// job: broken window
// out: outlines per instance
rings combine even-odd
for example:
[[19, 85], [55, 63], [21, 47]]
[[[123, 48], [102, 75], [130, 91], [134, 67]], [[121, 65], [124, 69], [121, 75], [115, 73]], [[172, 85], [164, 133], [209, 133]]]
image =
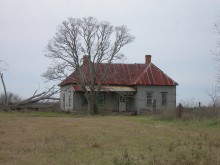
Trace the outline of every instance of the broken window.
[[104, 93], [99, 93], [97, 96], [96, 100], [98, 105], [104, 105]]
[[85, 95], [83, 95], [82, 102], [82, 106], [87, 106], [88, 104], [88, 103], [87, 99]]
[[153, 92], [146, 92], [146, 97], [147, 103], [146, 101], [146, 106], [152, 106], [153, 100]]
[[162, 106], [167, 106], [167, 97], [168, 93], [167, 92], [163, 92], [161, 93], [162, 99]]
[[71, 91], [69, 91], [68, 96], [69, 101], [68, 99], [69, 102], [69, 107], [71, 104]]
[[120, 102], [126, 102], [126, 99], [124, 95], [120, 95]]
[[65, 93], [63, 93], [63, 110], [65, 110]]

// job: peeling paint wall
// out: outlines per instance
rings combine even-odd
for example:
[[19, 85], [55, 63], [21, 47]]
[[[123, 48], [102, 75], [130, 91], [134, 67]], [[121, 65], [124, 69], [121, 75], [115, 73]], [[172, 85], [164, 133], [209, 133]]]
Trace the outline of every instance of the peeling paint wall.
[[[176, 86], [137, 86], [136, 103], [136, 108], [138, 113], [143, 113], [147, 111], [151, 111], [161, 109], [175, 108], [176, 106]], [[152, 93], [152, 100], [154, 103], [154, 105], [150, 106], [147, 105], [147, 93], [151, 93], [150, 92]], [[162, 105], [162, 93], [167, 93], [167, 104], [166, 106]]]
[[[134, 96], [126, 98], [127, 102], [126, 104], [127, 108], [127, 111], [136, 111], [139, 113], [143, 113], [149, 111], [174, 108], [176, 107], [176, 86], [137, 86], [137, 92]], [[61, 87], [60, 98], [60, 102], [61, 110], [65, 111], [86, 112], [87, 110], [87, 105], [82, 101], [85, 101], [85, 97], [83, 93], [81, 92], [74, 92], [71, 85], [66, 85], [68, 86]], [[97, 105], [98, 109], [99, 112], [110, 111], [118, 111], [119, 109], [119, 96], [121, 96], [117, 93], [106, 93], [108, 92], [104, 93], [104, 104], [102, 105]], [[148, 92], [152, 92], [152, 101], [154, 101], [154, 105], [150, 106], [147, 105], [147, 96], [146, 96]], [[167, 95], [167, 102], [166, 106], [162, 105], [162, 93], [166, 93]]]

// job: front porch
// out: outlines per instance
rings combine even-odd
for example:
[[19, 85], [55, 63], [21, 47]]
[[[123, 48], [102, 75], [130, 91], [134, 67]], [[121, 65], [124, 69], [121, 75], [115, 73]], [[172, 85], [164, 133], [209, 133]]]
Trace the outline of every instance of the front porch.
[[[135, 97], [136, 91], [134, 88], [125, 86], [105, 86], [101, 88], [100, 92], [97, 96], [96, 101], [97, 108], [99, 112], [105, 111], [112, 112], [132, 112], [136, 110], [135, 107]], [[75, 86], [73, 86], [73, 100], [72, 98], [73, 109], [76, 111], [82, 111], [80, 110], [86, 111], [87, 109], [87, 103], [86, 98], [83, 91], [79, 88]]]

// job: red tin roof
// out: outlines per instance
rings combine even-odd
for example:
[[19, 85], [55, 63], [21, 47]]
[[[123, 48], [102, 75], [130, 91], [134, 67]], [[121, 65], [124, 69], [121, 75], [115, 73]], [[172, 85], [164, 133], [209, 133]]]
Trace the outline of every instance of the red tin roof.
[[[108, 66], [108, 71], [109, 75], [105, 82], [104, 81], [103, 85], [122, 85], [126, 86], [143, 85], [164, 86], [172, 86], [179, 85], [162, 71], [152, 63], [140, 64], [112, 64], [108, 65], [104, 63], [103, 63], [101, 64], [100, 64], [98, 72], [96, 78], [98, 84], [98, 80], [99, 81], [104, 69]], [[78, 74], [75, 70], [71, 75], [61, 82], [59, 85], [62, 86], [69, 84], [72, 84], [76, 83], [79, 79], [77, 75]], [[83, 68], [83, 70], [86, 70], [86, 68]], [[85, 65], [80, 66], [85, 67]]]

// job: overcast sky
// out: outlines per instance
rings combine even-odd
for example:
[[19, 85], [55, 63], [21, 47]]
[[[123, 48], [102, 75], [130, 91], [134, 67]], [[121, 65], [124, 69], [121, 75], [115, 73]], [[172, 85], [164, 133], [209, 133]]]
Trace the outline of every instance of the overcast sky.
[[[100, 20], [105, 20], [110, 22], [114, 25], [125, 25], [130, 29], [130, 33], [135, 36], [135, 42], [124, 47], [121, 51], [127, 58], [125, 63], [144, 63], [144, 57], [147, 53], [152, 55], [152, 62], [177, 82], [180, 84], [177, 87], [177, 102], [201, 102], [205, 104], [209, 103], [209, 98], [206, 92], [215, 82], [216, 68], [213, 59], [213, 53], [217, 48], [216, 42], [217, 38], [214, 28], [214, 23], [218, 20], [217, 16], [220, 12], [220, 0], [107, 0], [7, 0], [0, 0], [0, 59], [8, 62], [7, 71], [4, 75], [8, 90], [25, 97], [32, 95], [36, 89], [44, 90], [53, 83], [45, 83], [41, 76], [46, 70], [50, 62], [44, 55], [45, 48], [48, 42], [54, 35], [58, 25], [69, 17], [74, 17], [79, 18], [91, 16], [95, 17]], [[0, 93], [4, 92], [2, 86], [0, 86]]]

